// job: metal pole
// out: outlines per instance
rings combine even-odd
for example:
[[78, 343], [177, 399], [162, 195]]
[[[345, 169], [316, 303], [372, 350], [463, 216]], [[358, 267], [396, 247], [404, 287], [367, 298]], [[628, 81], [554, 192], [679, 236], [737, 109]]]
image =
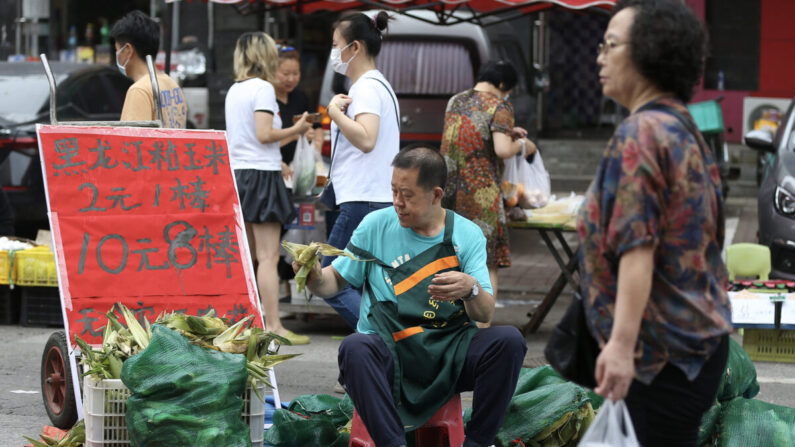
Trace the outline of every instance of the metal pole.
[[[56, 115], [56, 107], [57, 89], [54, 77], [46, 55], [42, 53], [40, 58], [45, 70], [48, 81], [50, 92], [50, 124], [55, 125], [88, 126], [105, 126], [128, 127], [165, 127], [162, 117], [162, 113], [159, 98], [159, 88], [155, 75], [154, 66], [150, 55], [146, 56], [152, 86], [153, 94], [155, 98], [156, 110], [158, 121], [69, 121], [58, 123]], [[77, 409], [80, 410], [80, 404]]]
[[544, 102], [548, 65], [548, 54], [549, 38], [547, 30], [546, 15], [544, 12], [540, 12], [539, 17], [533, 24], [533, 66], [536, 71], [536, 79], [542, 81], [536, 84], [537, 89], [536, 114], [536, 130], [540, 132], [543, 128], [544, 117], [543, 116], [545, 109]]
[[34, 17], [32, 20], [30, 32], [31, 38], [31, 44], [29, 54], [34, 55], [39, 52], [39, 21], [38, 17]]
[[163, 117], [162, 109], [162, 105], [160, 99], [160, 91], [155, 69], [151, 55], [147, 55], [146, 58], [147, 65], [152, 86], [152, 91], [154, 102], [156, 114], [156, 118], [160, 123], [162, 127], [166, 127]]
[[214, 44], [214, 9], [213, 2], [209, 1], [207, 4], [208, 24], [208, 44], [207, 42], [208, 51], [212, 53]]
[[174, 26], [173, 20], [174, 18], [173, 12], [174, 4], [172, 3], [167, 7], [171, 10], [163, 14], [164, 30], [163, 35], [165, 58], [165, 65], [164, 70], [166, 74], [170, 74], [171, 57], [172, 41], [168, 36], [168, 30]]
[[298, 0], [296, 7], [297, 19], [296, 42], [296, 47], [299, 53], [299, 54], [303, 54], [303, 26], [304, 22], [303, 11], [303, 0]]
[[21, 17], [22, 12], [22, 0], [18, 0], [17, 5], [17, 17], [15, 21], [15, 54], [21, 54], [21, 48], [22, 32], [21, 27], [23, 18]]
[[171, 47], [172, 51], [178, 47], [179, 43], [179, 26], [181, 18], [180, 11], [180, 1], [174, 1], [173, 4], [173, 9], [171, 27]]
[[44, 67], [45, 71], [48, 81], [50, 93], [49, 103], [50, 103], [49, 111], [50, 119], [50, 124], [54, 125], [58, 124], [56, 116], [56, 85], [55, 80], [48, 61], [47, 55], [43, 53], [39, 56]]

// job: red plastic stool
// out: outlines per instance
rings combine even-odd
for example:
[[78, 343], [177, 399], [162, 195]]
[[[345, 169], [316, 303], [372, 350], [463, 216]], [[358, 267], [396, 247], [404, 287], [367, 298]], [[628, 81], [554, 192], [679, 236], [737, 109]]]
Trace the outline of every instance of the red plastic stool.
[[[456, 393], [449, 401], [436, 412], [432, 418], [421, 427], [414, 431], [415, 435], [415, 447], [439, 447], [443, 446], [458, 447], [462, 445], [465, 439], [460, 396]], [[349, 447], [376, 447], [357, 411], [354, 411]]]

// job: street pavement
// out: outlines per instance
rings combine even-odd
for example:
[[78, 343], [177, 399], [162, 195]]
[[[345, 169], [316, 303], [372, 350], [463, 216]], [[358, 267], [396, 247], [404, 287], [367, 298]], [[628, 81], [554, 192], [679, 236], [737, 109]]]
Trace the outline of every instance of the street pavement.
[[[35, 436], [48, 421], [42, 402], [39, 374], [42, 351], [49, 335], [58, 328], [29, 328], [17, 326], [0, 326], [0, 340], [6, 340], [6, 348], [0, 351], [0, 446], [20, 446], [25, 443], [21, 435]], [[311, 335], [311, 344], [303, 346], [286, 346], [281, 349], [285, 353], [298, 353], [302, 355], [276, 367], [277, 384], [282, 400], [290, 400], [300, 395], [321, 393], [332, 394], [338, 373], [336, 357], [341, 338], [350, 333], [343, 320], [335, 315], [301, 314], [284, 320], [285, 326], [294, 331]], [[500, 291], [498, 300], [505, 305], [496, 310], [495, 324], [507, 324], [521, 327], [528, 321], [527, 312], [535, 307], [560, 271], [535, 231], [512, 230], [510, 235], [512, 251], [512, 267], [500, 270], [499, 279]], [[795, 408], [795, 364], [755, 362], [761, 387], [758, 399]], [[730, 198], [727, 207], [727, 237], [733, 242], [752, 242], [756, 240], [756, 200], [751, 198]], [[544, 364], [543, 349], [555, 323], [559, 320], [571, 299], [571, 291], [566, 288], [536, 333], [527, 335], [528, 350], [524, 366], [536, 367]], [[471, 392], [463, 396], [463, 406], [471, 406]], [[736, 341], [741, 342], [741, 337], [734, 335]]]

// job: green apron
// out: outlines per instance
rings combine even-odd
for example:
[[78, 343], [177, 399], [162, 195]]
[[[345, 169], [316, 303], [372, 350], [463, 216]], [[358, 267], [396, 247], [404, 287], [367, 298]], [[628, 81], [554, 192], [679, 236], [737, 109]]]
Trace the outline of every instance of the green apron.
[[467, 351], [472, 338], [477, 331], [477, 327], [468, 316], [461, 301], [440, 301], [431, 299], [427, 291], [435, 274], [447, 271], [460, 271], [458, 259], [452, 241], [454, 213], [447, 210], [443, 241], [397, 267], [393, 267], [365, 251], [349, 244], [348, 250], [363, 259], [370, 259], [382, 266], [389, 276], [398, 302], [376, 300], [373, 290], [368, 281], [370, 264], [366, 269], [364, 286], [370, 301], [369, 322], [391, 351], [394, 363], [393, 399], [406, 430], [411, 431], [423, 425], [453, 396], [455, 387], [464, 364]]

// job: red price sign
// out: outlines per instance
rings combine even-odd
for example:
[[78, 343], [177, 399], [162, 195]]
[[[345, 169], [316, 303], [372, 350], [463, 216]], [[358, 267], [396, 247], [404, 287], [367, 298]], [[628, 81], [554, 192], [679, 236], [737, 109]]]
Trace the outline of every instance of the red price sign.
[[226, 140], [224, 132], [156, 129], [55, 126], [37, 127], [58, 268], [62, 303], [66, 313], [65, 325], [72, 341], [75, 333], [90, 343], [101, 343], [101, 328], [106, 322], [104, 314], [116, 302], [122, 302], [139, 315], [145, 315], [150, 321], [163, 310], [201, 314], [213, 310], [236, 321], [254, 312], [261, 326], [262, 316], [246, 245], [245, 233], [232, 171], [229, 164]]

